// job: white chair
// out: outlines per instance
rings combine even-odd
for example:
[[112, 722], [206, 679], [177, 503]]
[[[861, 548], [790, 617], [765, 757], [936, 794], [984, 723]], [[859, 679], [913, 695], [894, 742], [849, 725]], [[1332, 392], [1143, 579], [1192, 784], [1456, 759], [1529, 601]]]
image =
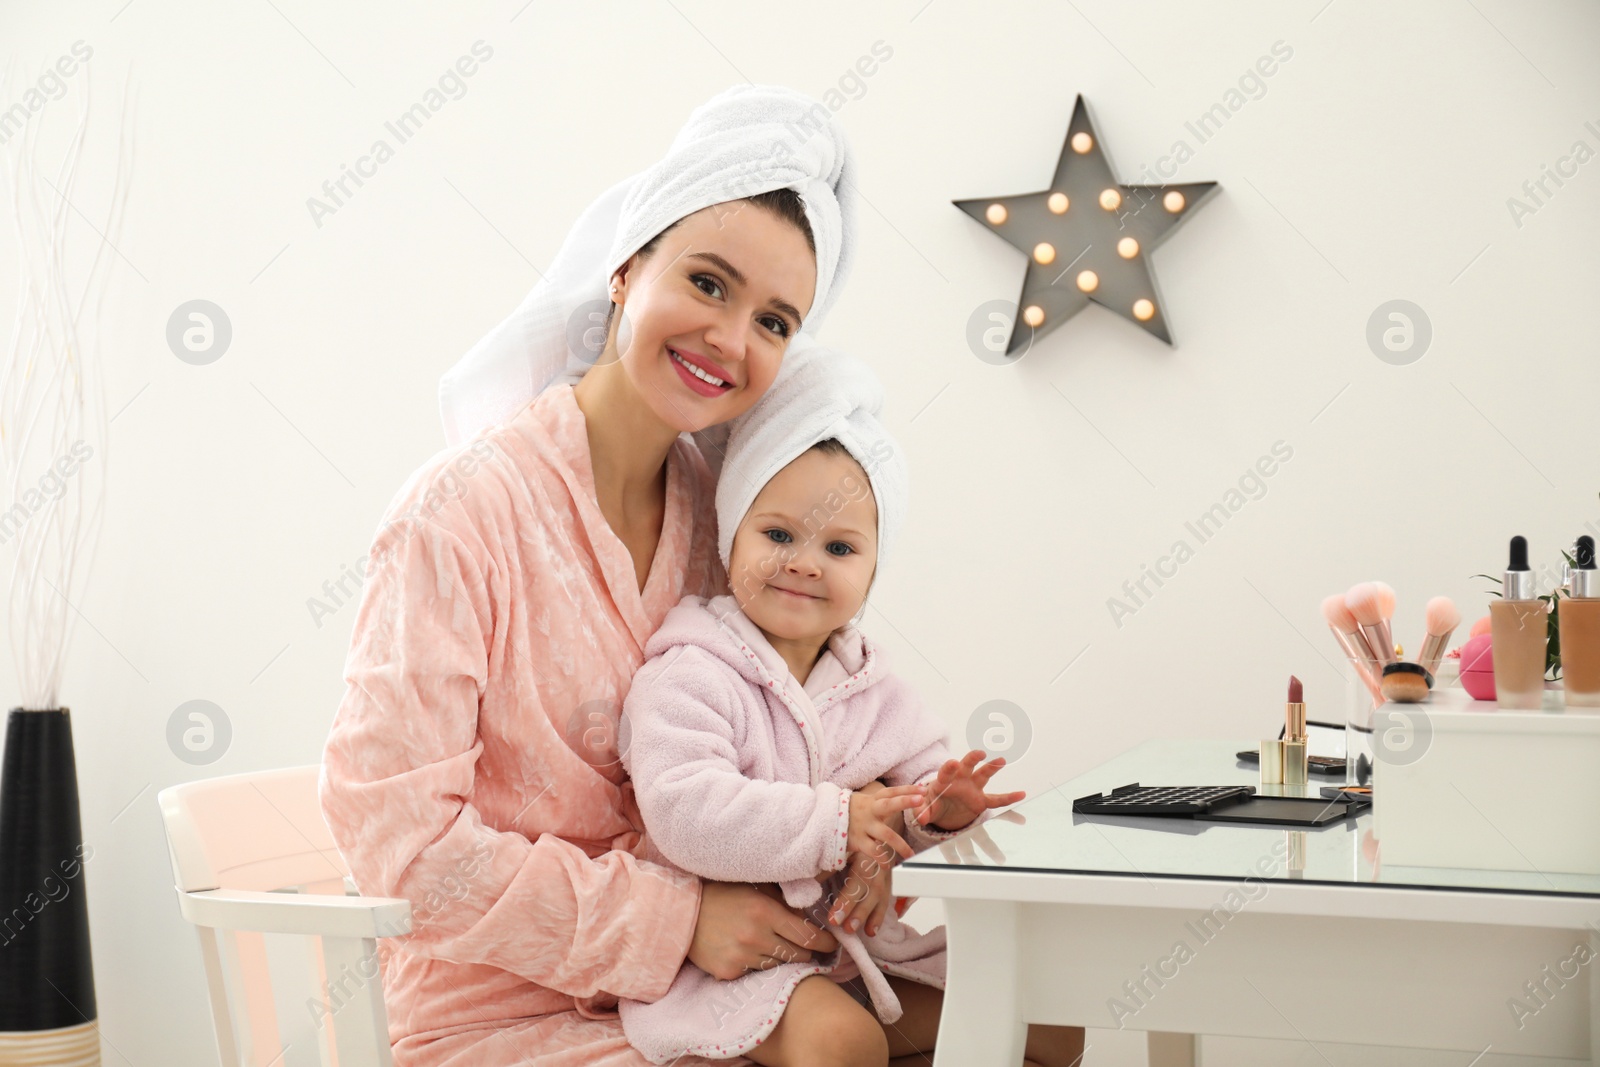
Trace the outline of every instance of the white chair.
[[410, 903], [405, 899], [359, 897], [321, 814], [317, 793], [318, 765], [192, 781], [158, 793], [182, 915], [197, 928], [222, 1067], [283, 1067], [320, 1062], [323, 1067], [392, 1067], [377, 952], [377, 939], [411, 931]]

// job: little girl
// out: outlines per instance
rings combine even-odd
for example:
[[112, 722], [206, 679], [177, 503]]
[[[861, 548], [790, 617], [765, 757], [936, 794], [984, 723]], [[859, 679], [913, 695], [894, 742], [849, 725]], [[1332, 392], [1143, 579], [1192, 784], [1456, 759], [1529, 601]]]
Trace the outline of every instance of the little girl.
[[[628, 1041], [656, 1065], [686, 1054], [778, 1065], [823, 1061], [822, 1049], [848, 1063], [887, 1061], [885, 1026], [898, 1021], [907, 1041], [932, 1047], [945, 977], [945, 928], [918, 934], [889, 906], [889, 860], [948, 838], [1025, 795], [982, 791], [1004, 758], [981, 765], [981, 750], [953, 760], [946, 730], [906, 682], [887, 671], [883, 652], [855, 627], [876, 569], [906, 511], [905, 462], [877, 419], [883, 391], [867, 367], [836, 349], [791, 347], [778, 380], [731, 433], [717, 491], [719, 547], [733, 594], [683, 599], [650, 640], [623, 707], [618, 746], [645, 821], [643, 854], [710, 880], [780, 884], [784, 900], [832, 929], [840, 948], [804, 962], [774, 946], [771, 966], [725, 980], [686, 962], [666, 995], [650, 1003], [622, 999], [618, 1008]], [[904, 840], [889, 820], [905, 811]]]

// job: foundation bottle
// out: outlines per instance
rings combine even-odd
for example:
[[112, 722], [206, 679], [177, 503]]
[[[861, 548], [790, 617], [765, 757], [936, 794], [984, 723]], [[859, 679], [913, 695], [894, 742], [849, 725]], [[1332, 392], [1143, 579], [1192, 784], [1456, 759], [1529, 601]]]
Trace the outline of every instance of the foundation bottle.
[[1544, 602], [1536, 597], [1533, 572], [1528, 568], [1526, 539], [1516, 535], [1510, 541], [1510, 558], [1502, 586], [1503, 596], [1490, 602], [1493, 665], [1498, 707], [1506, 709], [1539, 709], [1542, 704], [1547, 651], [1547, 614]]
[[1600, 570], [1596, 570], [1594, 538], [1585, 535], [1578, 539], [1575, 555], [1576, 567], [1570, 574], [1570, 596], [1557, 600], [1561, 662], [1567, 706], [1591, 708], [1600, 707]]

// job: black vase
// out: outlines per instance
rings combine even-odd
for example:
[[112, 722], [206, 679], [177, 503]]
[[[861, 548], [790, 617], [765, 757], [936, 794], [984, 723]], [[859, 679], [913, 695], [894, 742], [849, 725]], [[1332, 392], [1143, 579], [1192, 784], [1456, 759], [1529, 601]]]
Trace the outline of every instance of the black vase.
[[0, 778], [0, 1049], [42, 1058], [25, 1062], [81, 1064], [100, 1060], [84, 869], [85, 860], [69, 708], [35, 712], [16, 707], [9, 712]]

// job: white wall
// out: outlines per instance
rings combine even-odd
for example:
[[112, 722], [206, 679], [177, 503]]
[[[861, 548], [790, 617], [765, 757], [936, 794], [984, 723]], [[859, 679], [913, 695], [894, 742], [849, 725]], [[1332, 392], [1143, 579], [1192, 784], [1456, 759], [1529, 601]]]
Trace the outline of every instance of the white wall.
[[[1514, 532], [1545, 562], [1600, 515], [1593, 294], [1600, 279], [1600, 162], [1588, 162], [1519, 226], [1506, 202], [1580, 140], [1600, 151], [1599, 13], [1589, 4], [1302, 2], [982, 5], [954, 0], [809, 5], [816, 17], [688, 0], [668, 4], [220, 5], [111, 0], [85, 6], [9, 5], [0, 28], [14, 79], [2, 106], [81, 38], [94, 56], [40, 116], [59, 137], [90, 79], [100, 109], [76, 203], [103, 220], [117, 89], [129, 75], [138, 92], [134, 180], [103, 321], [114, 470], [106, 531], [75, 635], [61, 701], [74, 709], [96, 965], [108, 1063], [208, 1063], [213, 1054], [193, 934], [177, 916], [154, 794], [174, 781], [315, 761], [339, 697], [353, 606], [314, 625], [306, 601], [362, 554], [392, 493], [443, 442], [435, 405], [436, 378], [523, 296], [593, 194], [658, 157], [693, 105], [745, 77], [824, 94], [881, 40], [894, 52], [838, 111], [861, 162], [862, 255], [825, 336], [867, 355], [887, 382], [890, 424], [913, 456], [914, 513], [867, 622], [959, 735], [982, 702], [1007, 698], [1026, 711], [1034, 741], [996, 785], [1039, 793], [1152, 736], [1257, 737], [1275, 729], [1287, 674], [1302, 676], [1314, 717], [1338, 715], [1337, 651], [1317, 612], [1322, 596], [1373, 576], [1398, 589], [1397, 635], [1413, 649], [1428, 596], [1453, 594], [1473, 619]], [[977, 360], [964, 339], [974, 309], [1019, 290], [1022, 257], [955, 208], [952, 199], [1037, 191], [1048, 183], [1077, 93], [1085, 94], [1124, 181], [1184, 139], [1196, 150], [1177, 180], [1218, 180], [1223, 189], [1153, 256], [1177, 347], [1170, 349], [1103, 309], [1089, 308], [1008, 369]], [[494, 50], [466, 87], [320, 228], [305, 205], [480, 38]], [[196, 297], [217, 302], [234, 324], [231, 350], [208, 367], [179, 362], [163, 340], [172, 309]], [[1409, 366], [1381, 363], [1364, 340], [1373, 309], [1397, 297], [1421, 305], [1433, 325], [1432, 347]], [[180, 762], [165, 742], [172, 710], [191, 698], [215, 701], [232, 722], [230, 749], [209, 767]], [[1204, 546], [1184, 528], [1280, 440], [1293, 458]], [[1294, 55], [1203, 145], [1185, 129], [1280, 40]], [[1195, 556], [1119, 627], [1106, 602], [1183, 537]], [[1138, 1062], [1138, 1044], [1106, 1037], [1101, 1062]], [[15, 300], [12, 255], [2, 255], [0, 295], [7, 323]], [[9, 660], [0, 661], [0, 695], [18, 692]]]

